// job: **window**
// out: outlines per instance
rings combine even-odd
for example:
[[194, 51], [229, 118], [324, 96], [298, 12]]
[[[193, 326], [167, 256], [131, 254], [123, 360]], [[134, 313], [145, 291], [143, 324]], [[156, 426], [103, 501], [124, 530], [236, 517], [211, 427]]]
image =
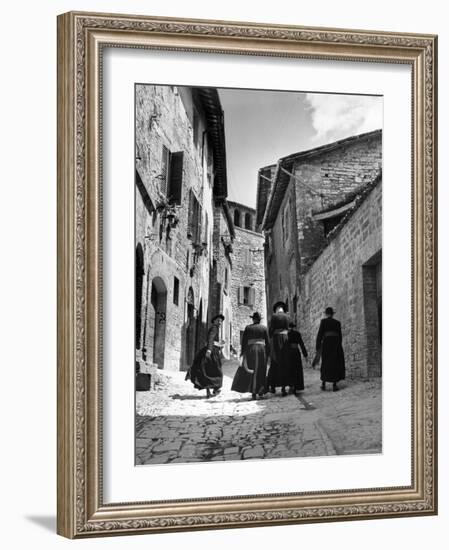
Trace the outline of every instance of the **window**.
[[168, 193], [167, 195], [170, 203], [180, 205], [182, 201], [182, 193], [183, 171], [183, 158], [184, 154], [181, 150], [181, 152], [177, 152], [171, 153], [170, 158], [169, 183], [168, 184]]
[[183, 151], [177, 152], [171, 152], [168, 148], [163, 145], [162, 151], [161, 172], [161, 191], [163, 195], [165, 195], [171, 204], [176, 204], [180, 205], [182, 200], [183, 167]]
[[173, 292], [173, 302], [175, 305], [179, 305], [179, 280], [175, 275], [174, 279]]
[[201, 208], [199, 203], [193, 191], [190, 189], [189, 196], [189, 209], [188, 228], [187, 237], [191, 239], [194, 244], [200, 244], [201, 234]]
[[244, 305], [252, 307], [255, 303], [255, 289], [252, 287], [243, 286], [238, 288], [238, 302], [240, 305]]

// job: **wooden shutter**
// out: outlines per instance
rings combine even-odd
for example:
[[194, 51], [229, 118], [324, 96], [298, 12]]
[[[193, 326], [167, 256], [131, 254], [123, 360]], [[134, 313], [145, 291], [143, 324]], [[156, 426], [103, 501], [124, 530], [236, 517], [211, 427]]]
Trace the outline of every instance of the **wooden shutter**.
[[185, 152], [181, 151], [170, 154], [169, 186], [168, 196], [171, 203], [180, 205], [182, 201], [182, 190], [183, 168], [183, 156]]
[[201, 238], [202, 218], [202, 209], [198, 201], [196, 199], [196, 223], [195, 242], [196, 244], [200, 244]]
[[169, 175], [170, 163], [170, 152], [167, 147], [166, 148], [163, 144], [162, 148], [161, 171], [161, 175], [160, 186], [162, 194], [166, 196], [168, 191], [167, 187]]
[[255, 304], [255, 288], [251, 287], [249, 290], [249, 304], [247, 305], [254, 306]]
[[194, 235], [193, 233], [194, 229], [195, 203], [195, 197], [193, 192], [190, 188], [189, 195], [189, 204], [188, 219], [188, 223], [187, 236], [193, 240]]
[[244, 298], [244, 292], [243, 287], [239, 287], [238, 290], [238, 302], [239, 304], [243, 304]]

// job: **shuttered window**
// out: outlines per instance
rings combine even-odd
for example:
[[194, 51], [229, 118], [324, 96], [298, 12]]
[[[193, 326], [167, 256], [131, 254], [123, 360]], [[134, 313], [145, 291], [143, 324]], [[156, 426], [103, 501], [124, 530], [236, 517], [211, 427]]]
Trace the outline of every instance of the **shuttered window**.
[[183, 168], [183, 158], [184, 154], [182, 150], [181, 152], [175, 152], [170, 154], [170, 162], [168, 191], [167, 196], [170, 203], [180, 205], [182, 201]]
[[252, 287], [250, 287], [243, 286], [238, 288], [238, 303], [241, 305], [246, 305], [252, 307], [255, 305], [255, 289]]
[[244, 249], [244, 264], [247, 265], [251, 265], [252, 263], [252, 253], [251, 249]]
[[175, 305], [179, 305], [179, 280], [175, 275], [174, 279], [173, 290], [173, 302]]
[[172, 152], [163, 144], [162, 151], [161, 166], [160, 185], [161, 193], [167, 198], [169, 203], [180, 205], [182, 201], [183, 169], [183, 165], [184, 151]]
[[249, 289], [249, 301], [248, 305], [252, 307], [255, 305], [255, 288], [251, 287]]

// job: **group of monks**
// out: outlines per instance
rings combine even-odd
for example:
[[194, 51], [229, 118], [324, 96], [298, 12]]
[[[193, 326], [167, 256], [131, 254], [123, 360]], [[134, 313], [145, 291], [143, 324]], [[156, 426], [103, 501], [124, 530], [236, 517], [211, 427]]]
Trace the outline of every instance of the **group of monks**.
[[[241, 346], [241, 363], [234, 376], [231, 389], [241, 393], [250, 393], [253, 400], [262, 397], [269, 391], [274, 394], [280, 386], [282, 397], [289, 393], [296, 394], [304, 389], [304, 380], [302, 356], [307, 359], [308, 355], [301, 335], [286, 313], [287, 308], [285, 302], [279, 301], [274, 304], [272, 317], [268, 328], [261, 323], [261, 315], [257, 312], [250, 316], [253, 322], [246, 327], [243, 334]], [[328, 306], [325, 311], [325, 317], [321, 321], [316, 340], [316, 351], [314, 365], [321, 361], [321, 389], [326, 390], [326, 382], [332, 382], [334, 391], [338, 390], [337, 382], [345, 378], [345, 364], [342, 343], [341, 323], [334, 318], [334, 310]], [[223, 380], [221, 360], [221, 352], [224, 342], [219, 340], [219, 329], [225, 317], [220, 313], [212, 319], [212, 324], [208, 332], [206, 345], [199, 351], [186, 375], [186, 379], [191, 381], [196, 389], [206, 389], [206, 397], [220, 394]]]

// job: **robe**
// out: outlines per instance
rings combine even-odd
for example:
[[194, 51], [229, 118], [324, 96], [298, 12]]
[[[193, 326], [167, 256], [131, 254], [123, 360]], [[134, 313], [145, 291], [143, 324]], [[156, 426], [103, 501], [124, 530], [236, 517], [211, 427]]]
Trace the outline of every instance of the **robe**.
[[341, 325], [339, 321], [332, 318], [326, 318], [321, 320], [319, 329], [316, 340], [316, 350], [321, 352], [321, 380], [324, 382], [331, 382], [335, 383], [345, 378], [345, 360], [342, 345], [342, 338]]
[[[270, 352], [270, 346], [267, 328], [259, 323], [254, 323], [245, 328], [242, 339], [242, 347], [241, 351], [245, 367], [241, 365], [236, 371], [231, 388], [233, 391], [263, 395], [266, 390], [266, 379], [267, 363]], [[248, 373], [249, 369], [253, 373]]]
[[[219, 340], [219, 327], [212, 324], [208, 332], [206, 345], [198, 352], [193, 361], [192, 365], [187, 372], [185, 380], [190, 380], [195, 388], [200, 390], [207, 388], [217, 390], [222, 387], [223, 379], [223, 375], [221, 361], [221, 349], [213, 344]], [[208, 358], [205, 353], [210, 350], [212, 355]]]

